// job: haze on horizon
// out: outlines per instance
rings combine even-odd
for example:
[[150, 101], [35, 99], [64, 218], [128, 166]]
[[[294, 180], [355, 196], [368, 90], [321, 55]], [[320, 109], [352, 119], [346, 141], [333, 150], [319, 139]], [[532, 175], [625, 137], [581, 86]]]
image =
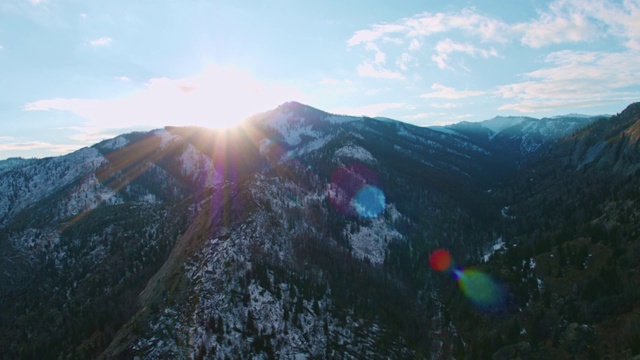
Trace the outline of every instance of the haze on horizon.
[[333, 113], [387, 117], [418, 125], [438, 125], [462, 121], [480, 121], [499, 115], [542, 117], [571, 113], [598, 114], [619, 112], [640, 97], [640, 0], [566, 0], [505, 2], [496, 0], [436, 2], [407, 1], [399, 3], [360, 0], [330, 3], [286, 0], [237, 2], [233, 1], [174, 2], [169, 0], [89, 2], [74, 0], [8, 0], [0, 4], [0, 78], [3, 84], [0, 105], [0, 159], [17, 156], [36, 157], [59, 155], [125, 132], [180, 125], [227, 127], [255, 113], [269, 110], [287, 101], [298, 101]]

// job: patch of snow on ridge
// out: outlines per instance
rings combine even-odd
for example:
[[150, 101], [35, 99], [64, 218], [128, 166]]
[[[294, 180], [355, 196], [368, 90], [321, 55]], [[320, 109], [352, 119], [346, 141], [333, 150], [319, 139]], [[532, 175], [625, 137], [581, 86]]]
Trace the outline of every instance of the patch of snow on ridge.
[[[388, 245], [392, 241], [404, 239], [402, 234], [387, 224], [385, 220], [384, 216], [379, 216], [371, 221], [369, 225], [361, 225], [358, 232], [349, 235], [349, 241], [352, 247], [354, 255], [359, 258], [367, 258], [374, 264], [381, 265], [384, 261]], [[392, 217], [397, 217], [401, 216], [392, 204], [387, 206], [386, 210], [390, 212]]]
[[335, 157], [344, 158], [348, 158], [357, 160], [368, 163], [375, 163], [376, 160], [371, 153], [367, 150], [359, 146], [355, 145], [348, 145], [339, 149], [334, 153]]
[[333, 116], [328, 116], [325, 120], [332, 124], [341, 123], [346, 123], [351, 122], [358, 121], [362, 120], [362, 118], [350, 116], [332, 115]]
[[464, 135], [455, 130], [445, 126], [429, 126], [426, 128], [428, 128], [435, 131], [446, 134], [459, 136], [464, 137], [468, 137]]
[[505, 243], [502, 237], [499, 237], [494, 244], [483, 256], [483, 262], [487, 262], [494, 253], [502, 249], [505, 249]]
[[103, 204], [113, 205], [118, 204], [122, 204], [123, 200], [111, 189], [105, 186], [96, 178], [95, 174], [90, 174], [70, 192], [70, 196], [60, 203], [56, 212], [58, 217], [61, 218], [74, 216], [84, 211], [94, 209]]
[[266, 126], [278, 132], [282, 137], [284, 142], [292, 146], [298, 145], [302, 140], [302, 135], [314, 138], [318, 138], [320, 135], [317, 131], [313, 130], [313, 125], [305, 125], [305, 118], [294, 118], [292, 113], [285, 113], [279, 112], [265, 123]]
[[108, 149], [114, 150], [122, 148], [128, 144], [129, 142], [126, 138], [122, 136], [118, 136], [118, 137], [108, 140], [103, 144], [103, 148]]
[[83, 148], [70, 154], [58, 157], [43, 159], [32, 163], [27, 166], [17, 168], [5, 173], [0, 178], [0, 221], [8, 221], [10, 217], [16, 214], [27, 207], [48, 196], [64, 186], [69, 184], [88, 173], [93, 172], [107, 161], [96, 148]]
[[213, 160], [203, 154], [192, 145], [188, 144], [180, 159], [182, 166], [182, 174], [189, 176], [205, 187], [210, 187], [219, 184], [221, 181], [220, 176], [216, 171]]

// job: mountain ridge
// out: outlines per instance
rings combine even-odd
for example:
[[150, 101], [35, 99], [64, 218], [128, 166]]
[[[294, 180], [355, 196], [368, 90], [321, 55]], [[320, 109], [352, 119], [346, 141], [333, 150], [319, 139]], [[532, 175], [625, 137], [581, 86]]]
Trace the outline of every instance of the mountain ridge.
[[[620, 233], [617, 248], [609, 241], [586, 246], [600, 265], [610, 249], [633, 251], [634, 178], [637, 174], [639, 105], [634, 103], [614, 118], [564, 122], [585, 125], [577, 128], [508, 126], [491, 138], [487, 127], [456, 125], [446, 131], [369, 118], [334, 115], [293, 101], [249, 119], [234, 128], [215, 130], [187, 127], [172, 127], [117, 136], [66, 156], [29, 161], [0, 173], [0, 265], [7, 270], [0, 275], [0, 343], [8, 358], [131, 358], [186, 357], [222, 359], [229, 356], [272, 358], [319, 357], [390, 358], [442, 358], [507, 353], [519, 342], [531, 356], [586, 356], [596, 350], [600, 354], [623, 353], [629, 344], [616, 344], [606, 336], [591, 351], [565, 333], [588, 326], [587, 335], [606, 331], [589, 309], [583, 319], [560, 307], [564, 313], [545, 311], [545, 323], [521, 316], [517, 309], [529, 301], [542, 308], [546, 292], [571, 305], [580, 299], [562, 291], [550, 255], [580, 257], [587, 238]], [[492, 319], [472, 308], [450, 283], [428, 269], [427, 257], [434, 248], [446, 247], [461, 264], [477, 264], [502, 280], [511, 290], [495, 333], [482, 326]], [[584, 306], [609, 294], [597, 280], [598, 273], [585, 273], [591, 282], [578, 281], [578, 290], [587, 289]], [[583, 274], [578, 260], [567, 260], [569, 274]], [[502, 244], [484, 265], [481, 260], [499, 237]], [[557, 319], [562, 315], [573, 320], [569, 325]], [[634, 301], [613, 299], [633, 308]], [[527, 276], [523, 263], [536, 270]], [[614, 198], [605, 190], [612, 183]], [[527, 309], [532, 318], [541, 314]]]

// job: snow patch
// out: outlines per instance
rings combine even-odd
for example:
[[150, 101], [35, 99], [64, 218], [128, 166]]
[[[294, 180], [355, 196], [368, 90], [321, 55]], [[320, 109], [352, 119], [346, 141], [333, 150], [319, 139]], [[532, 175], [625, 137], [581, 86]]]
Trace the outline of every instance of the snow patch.
[[506, 249], [505, 244], [505, 243], [502, 237], [499, 237], [496, 241], [491, 247], [483, 256], [483, 261], [486, 262], [490, 259], [490, 257], [498, 251], [502, 249]]
[[348, 158], [358, 160], [367, 163], [371, 164], [376, 162], [376, 160], [371, 153], [367, 150], [359, 146], [355, 145], [348, 145], [339, 149], [334, 153], [334, 157], [341, 158]]
[[129, 142], [126, 138], [122, 136], [118, 136], [118, 137], [108, 140], [102, 145], [103, 148], [108, 149], [114, 150], [122, 148], [128, 144]]
[[515, 219], [515, 216], [510, 216], [508, 212], [509, 212], [510, 206], [506, 206], [501, 209], [501, 214], [503, 218], [508, 219]]
[[361, 120], [363, 119], [359, 117], [347, 116], [338, 115], [334, 115], [332, 116], [328, 116], [325, 120], [332, 124], [342, 124]]
[[[362, 259], [366, 258], [374, 264], [381, 265], [384, 261], [388, 245], [391, 241], [400, 240], [404, 237], [396, 230], [388, 226], [382, 216], [372, 220], [368, 225], [362, 225], [352, 234], [348, 234], [351, 247], [355, 256]], [[392, 211], [388, 206], [389, 211], [396, 213], [395, 206]], [[355, 224], [350, 224], [351, 230]]]
[[302, 136], [308, 136], [314, 138], [321, 136], [317, 131], [313, 130], [313, 125], [305, 125], [304, 122], [305, 122], [304, 118], [293, 118], [293, 113], [279, 113], [265, 123], [266, 126], [278, 132], [282, 137], [284, 142], [292, 146], [299, 145], [302, 141]]
[[195, 180], [201, 185], [207, 187], [211, 187], [219, 184], [222, 182], [221, 175], [217, 173], [212, 159], [203, 154], [192, 145], [188, 144], [180, 159], [182, 166], [182, 174], [190, 177]]

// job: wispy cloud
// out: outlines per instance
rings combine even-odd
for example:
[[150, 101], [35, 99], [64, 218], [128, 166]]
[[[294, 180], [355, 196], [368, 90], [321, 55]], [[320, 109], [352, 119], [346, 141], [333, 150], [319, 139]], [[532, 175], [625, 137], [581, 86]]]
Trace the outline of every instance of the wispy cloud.
[[435, 49], [436, 49], [437, 54], [432, 56], [432, 60], [435, 61], [440, 69], [450, 68], [449, 62], [450, 60], [449, 55], [456, 52], [460, 52], [468, 55], [472, 57], [481, 57], [486, 58], [498, 56], [497, 52], [494, 48], [486, 49], [482, 49], [474, 46], [468, 43], [458, 43], [448, 38], [438, 42]]
[[[498, 20], [490, 18], [476, 13], [474, 8], [468, 8], [456, 13], [423, 13], [410, 17], [401, 19], [394, 23], [375, 24], [369, 29], [357, 31], [347, 42], [348, 48], [359, 46], [368, 51], [374, 51], [374, 58], [361, 64], [357, 70], [360, 75], [374, 73], [381, 76], [373, 76], [391, 78], [390, 74], [395, 73], [392, 77], [399, 78], [400, 73], [390, 68], [382, 69], [374, 69], [372, 64], [383, 65], [388, 52], [381, 48], [388, 43], [392, 43], [397, 48], [400, 44], [401, 52], [394, 64], [399, 71], [407, 71], [409, 64], [418, 64], [417, 58], [431, 55], [432, 60], [436, 62], [440, 69], [450, 68], [451, 55], [456, 52], [469, 56], [486, 58], [497, 55], [497, 51], [493, 48], [485, 49], [469, 44], [456, 43], [449, 39], [440, 40], [435, 48], [423, 45], [434, 41], [427, 41], [428, 37], [444, 34], [453, 31], [463, 31], [484, 41], [503, 42], [508, 40], [510, 26]], [[420, 56], [410, 55], [419, 53]]]
[[114, 78], [122, 82], [129, 82], [132, 80], [129, 77], [125, 76], [117, 76], [119, 77]]
[[462, 106], [462, 104], [456, 103], [437, 103], [429, 105], [432, 106], [430, 107], [441, 109], [449, 109], [458, 108]]
[[625, 52], [617, 53], [578, 51], [566, 50], [552, 53], [546, 56], [544, 60], [549, 66], [521, 75], [528, 80], [498, 87], [497, 94], [512, 101], [500, 107], [500, 110], [515, 110], [523, 112], [544, 111], [552, 110], [569, 106], [574, 107], [584, 107], [600, 105], [618, 101], [627, 101], [636, 99], [640, 96], [639, 92], [630, 92], [628, 88], [637, 84], [640, 67], [637, 57]]
[[53, 144], [53, 143], [34, 141], [36, 142], [22, 142], [4, 143], [0, 143], [0, 151], [19, 151], [42, 150], [47, 150], [52, 152], [61, 154], [66, 153], [78, 149], [79, 146], [76, 144]]
[[[467, 40], [463, 43], [454, 41], [449, 38], [450, 34], [464, 34], [466, 39], [475, 40], [482, 44], [518, 44], [533, 48], [540, 48], [548, 45], [581, 42], [589, 42], [606, 37], [622, 42], [628, 49], [640, 50], [640, 0], [626, 0], [618, 3], [602, 0], [557, 0], [538, 10], [538, 16], [522, 22], [507, 23], [500, 19], [480, 14], [472, 6], [457, 12], [422, 13], [387, 23], [375, 24], [369, 28], [357, 31], [347, 40], [348, 48], [360, 47], [368, 51], [374, 51], [373, 59], [360, 65], [358, 73], [373, 73], [372, 64], [384, 64], [384, 60], [390, 53], [384, 48], [385, 44], [393, 43], [396, 47], [400, 44], [400, 53], [420, 53], [420, 57], [430, 57], [440, 69], [450, 69], [454, 54], [477, 58], [487, 58], [499, 56], [495, 47], [478, 45]], [[406, 71], [406, 62], [396, 61], [395, 65], [398, 70]], [[396, 71], [391, 67], [387, 67], [382, 73], [387, 74]], [[434, 46], [426, 46], [426, 44], [437, 44]]]
[[383, 38], [388, 35], [396, 33], [405, 33], [408, 29], [404, 24], [400, 23], [398, 24], [377, 24], [372, 26], [372, 29], [368, 29], [356, 31], [352, 37], [347, 41], [348, 46], [354, 46], [362, 44], [374, 43], [374, 42]]
[[376, 78], [383, 79], [394, 79], [396, 80], [405, 78], [400, 72], [390, 70], [380, 65], [374, 65], [369, 62], [365, 62], [357, 67], [357, 73], [359, 76]]
[[539, 18], [525, 23], [513, 24], [513, 29], [520, 34], [522, 43], [532, 47], [539, 47], [551, 44], [570, 42], [586, 42], [601, 38], [608, 37], [623, 39], [626, 47], [630, 49], [640, 50], [640, 24], [637, 20], [640, 16], [640, 2], [636, 0], [627, 0], [619, 2], [614, 2], [603, 0], [559, 0], [550, 4], [548, 10], [541, 12]]
[[403, 71], [407, 71], [408, 70], [410, 66], [418, 65], [418, 62], [416, 58], [408, 53], [402, 53], [396, 61], [396, 65], [399, 69]]
[[456, 90], [455, 88], [445, 86], [441, 84], [435, 83], [430, 88], [435, 91], [427, 93], [420, 95], [421, 98], [426, 98], [449, 99], [459, 99], [484, 95], [487, 93], [484, 91]]
[[113, 40], [113, 39], [107, 36], [102, 36], [104, 37], [97, 38], [89, 41], [89, 45], [91, 45], [93, 47], [98, 47], [107, 46], [111, 44]]

